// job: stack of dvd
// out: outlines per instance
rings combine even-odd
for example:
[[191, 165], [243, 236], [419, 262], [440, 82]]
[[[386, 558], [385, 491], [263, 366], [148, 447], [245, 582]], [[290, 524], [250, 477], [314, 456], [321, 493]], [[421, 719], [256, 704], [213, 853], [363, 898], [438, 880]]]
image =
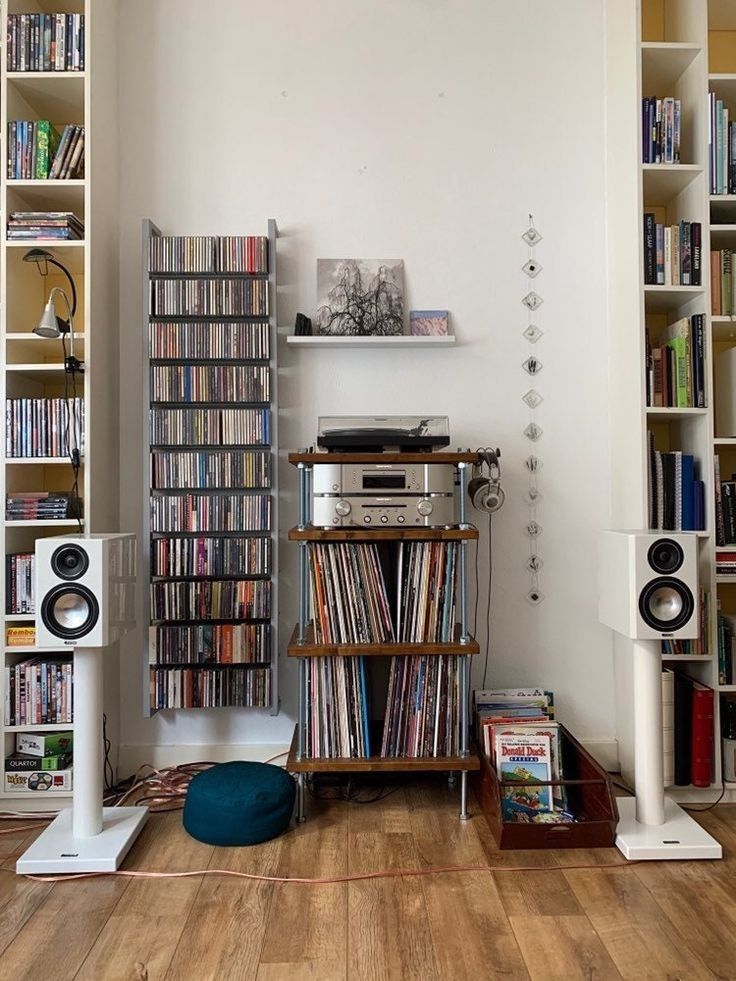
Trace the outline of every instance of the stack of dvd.
[[49, 239], [62, 240], [84, 240], [84, 224], [71, 212], [17, 212], [11, 212], [7, 227], [7, 236], [10, 241], [19, 240]]

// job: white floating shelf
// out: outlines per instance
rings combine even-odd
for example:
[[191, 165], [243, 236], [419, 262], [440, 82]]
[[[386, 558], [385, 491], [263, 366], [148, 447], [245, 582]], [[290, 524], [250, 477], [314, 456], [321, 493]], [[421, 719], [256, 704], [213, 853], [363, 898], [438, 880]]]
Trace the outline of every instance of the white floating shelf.
[[299, 336], [291, 335], [286, 338], [288, 344], [294, 346], [330, 348], [369, 348], [384, 347], [388, 348], [405, 347], [445, 347], [454, 345], [456, 341], [455, 335], [439, 336], [416, 336], [406, 335], [386, 337], [376, 336], [352, 336], [346, 337], [315, 335], [307, 336]]

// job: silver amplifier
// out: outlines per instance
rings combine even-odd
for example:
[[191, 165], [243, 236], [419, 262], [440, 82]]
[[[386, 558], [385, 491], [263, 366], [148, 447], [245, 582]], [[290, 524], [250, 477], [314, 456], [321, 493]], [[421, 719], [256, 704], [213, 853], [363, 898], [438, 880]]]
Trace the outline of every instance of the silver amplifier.
[[331, 463], [313, 465], [312, 488], [313, 495], [344, 495], [367, 494], [372, 496], [409, 494], [414, 495], [446, 494], [454, 495], [455, 469], [454, 464], [432, 463], [431, 459], [427, 464], [381, 463], [351, 463], [347, 464]]
[[392, 496], [336, 494], [313, 496], [312, 525], [323, 527], [383, 527], [394, 526], [427, 527], [450, 526], [455, 523], [454, 493], [446, 494], [409, 494]]

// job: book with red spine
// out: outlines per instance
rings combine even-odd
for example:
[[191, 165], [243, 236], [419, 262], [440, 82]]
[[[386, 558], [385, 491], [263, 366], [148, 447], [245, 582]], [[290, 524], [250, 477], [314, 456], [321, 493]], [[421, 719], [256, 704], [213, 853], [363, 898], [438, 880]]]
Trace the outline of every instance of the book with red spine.
[[696, 681], [692, 681], [692, 737], [691, 760], [691, 784], [696, 787], [707, 787], [711, 785], [713, 776], [714, 750], [714, 690], [708, 686]]

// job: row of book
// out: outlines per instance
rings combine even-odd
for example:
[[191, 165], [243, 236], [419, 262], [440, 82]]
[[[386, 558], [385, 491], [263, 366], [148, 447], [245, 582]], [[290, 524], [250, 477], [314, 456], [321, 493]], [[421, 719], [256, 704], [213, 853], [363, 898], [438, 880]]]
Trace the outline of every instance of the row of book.
[[378, 549], [375, 543], [308, 543], [310, 580], [315, 639], [316, 644], [354, 643], [359, 644], [393, 642], [394, 631]]
[[730, 249], [723, 249], [711, 251], [711, 315], [716, 316], [731, 316], [736, 314], [736, 252]]
[[71, 658], [43, 656], [27, 659], [5, 667], [5, 724], [9, 726], [69, 723], [73, 722], [73, 679]]
[[202, 279], [179, 279], [153, 280], [150, 284], [150, 316], [194, 316], [198, 317], [241, 316], [266, 317], [269, 313], [268, 281], [256, 279], [252, 280], [219, 278]]
[[152, 621], [195, 621], [270, 619], [270, 581], [252, 580], [216, 580], [191, 582], [155, 582], [150, 584], [150, 612]]
[[151, 576], [176, 578], [240, 575], [246, 576], [270, 574], [271, 569], [271, 540], [267, 537], [198, 537], [194, 538], [156, 538], [151, 541]]
[[684, 673], [663, 667], [662, 676], [664, 779], [665, 786], [681, 786], [708, 787], [712, 784], [714, 764], [714, 693], [713, 689], [691, 678]]
[[270, 370], [268, 366], [256, 365], [199, 365], [184, 364], [173, 366], [153, 365], [150, 369], [150, 401], [175, 402], [230, 402], [249, 403], [268, 402], [270, 398]]
[[154, 322], [149, 325], [149, 357], [154, 360], [267, 360], [270, 356], [270, 324], [266, 322], [214, 322], [210, 323]]
[[157, 666], [150, 669], [150, 704], [153, 709], [175, 708], [250, 707], [267, 707], [271, 700], [271, 672], [269, 668], [232, 666], [218, 667], [196, 667], [174, 668]]
[[682, 221], [678, 225], [668, 226], [657, 223], [655, 213], [646, 212], [643, 217], [644, 253], [644, 285], [667, 285], [700, 286], [702, 271], [702, 223]]
[[149, 413], [150, 425], [150, 443], [155, 446], [178, 445], [203, 446], [240, 445], [268, 445], [270, 441], [270, 410], [266, 408], [237, 409], [211, 408], [174, 409], [170, 408], [152, 408]]
[[644, 97], [642, 101], [642, 135], [643, 163], [665, 164], [680, 163], [681, 112], [681, 100], [671, 97], [666, 97], [661, 99]]
[[391, 663], [380, 756], [387, 758], [410, 758], [456, 756], [461, 753], [461, 682], [462, 658], [454, 655], [427, 656], [418, 655], [406, 657], [393, 657]]
[[26, 614], [35, 612], [35, 557], [33, 553], [17, 553], [6, 555], [6, 614]]
[[266, 663], [270, 661], [270, 624], [202, 624], [194, 626], [149, 626], [149, 663], [154, 665]]
[[353, 657], [332, 656], [311, 658], [307, 662], [306, 683], [305, 754], [311, 758], [368, 758], [372, 752], [366, 661], [363, 656]]
[[400, 642], [446, 643], [452, 641], [455, 621], [455, 589], [459, 542], [403, 543], [399, 545], [398, 565], [397, 636]]
[[194, 489], [267, 488], [271, 487], [271, 455], [269, 451], [257, 450], [164, 451], [159, 450], [151, 453], [150, 462], [150, 479], [152, 489], [171, 489], [185, 487]]
[[59, 520], [81, 516], [81, 502], [79, 498], [69, 492], [51, 492], [47, 491], [31, 492], [22, 492], [18, 491], [6, 494], [6, 521], [35, 520]]
[[57, 129], [47, 120], [24, 121], [20, 120], [8, 122], [7, 173], [8, 179], [23, 180], [65, 179], [84, 177], [84, 126], [66, 125], [61, 138]]
[[[715, 508], [716, 528], [716, 547], [722, 547], [732, 545], [736, 546], [736, 473], [731, 474], [730, 478], [723, 480], [721, 476], [719, 453], [714, 455]], [[717, 556], [717, 563], [720, 561], [722, 575], [727, 564], [725, 559], [720, 560]]]
[[652, 343], [652, 330], [646, 329], [646, 397], [648, 406], [689, 407], [706, 407], [706, 374], [705, 367], [704, 314], [697, 314], [679, 320], [660, 331], [657, 336], [657, 342]]
[[221, 494], [171, 494], [155, 493], [150, 498], [151, 532], [266, 531], [271, 529], [271, 496], [267, 494], [250, 495], [246, 493]]
[[709, 647], [710, 625], [712, 617], [712, 599], [710, 591], [700, 588], [698, 599], [698, 613], [699, 633], [696, 639], [662, 639], [661, 648], [663, 657], [696, 656], [707, 656], [710, 652]]
[[656, 530], [688, 531], [705, 530], [705, 484], [699, 477], [698, 464], [693, 455], [679, 451], [661, 452], [654, 447], [654, 435], [650, 431], [648, 435], [649, 449], [648, 480], [648, 511], [649, 529]]
[[150, 239], [149, 272], [194, 273], [239, 272], [255, 274], [268, 272], [268, 238], [264, 236], [155, 236]]
[[61, 241], [84, 240], [84, 224], [71, 212], [28, 212], [16, 211], [11, 213], [7, 226], [7, 236], [9, 240], [21, 240], [52, 239]]
[[736, 616], [719, 612], [717, 619], [718, 656], [718, 673], [720, 685], [736, 685], [736, 635]]
[[85, 15], [75, 13], [22, 13], [7, 15], [7, 71], [14, 72], [84, 71], [85, 67]]
[[72, 446], [78, 448], [83, 456], [85, 431], [84, 414], [84, 401], [80, 398], [73, 399], [9, 398], [6, 402], [6, 457], [18, 458], [41, 457], [68, 457]]
[[718, 98], [714, 92], [709, 92], [709, 129], [708, 133], [709, 159], [710, 194], [715, 195], [736, 193], [736, 125], [729, 118], [729, 110], [722, 100]]

